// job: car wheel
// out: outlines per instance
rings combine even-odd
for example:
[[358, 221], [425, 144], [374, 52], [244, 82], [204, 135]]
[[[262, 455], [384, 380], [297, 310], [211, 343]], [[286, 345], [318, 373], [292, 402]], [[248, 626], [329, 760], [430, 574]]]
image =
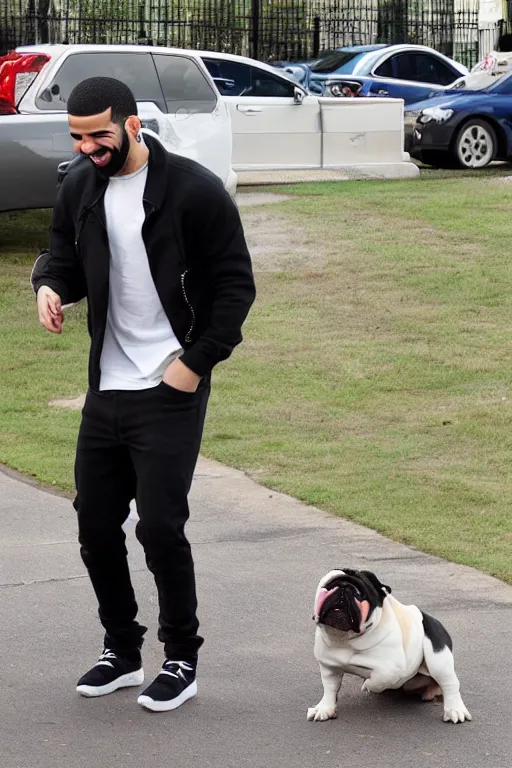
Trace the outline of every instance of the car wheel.
[[463, 125], [456, 137], [454, 144], [453, 153], [459, 167], [469, 169], [475, 169], [484, 168], [492, 162], [496, 154], [497, 148], [497, 141], [495, 132], [489, 123], [483, 120], [477, 119], [473, 119]]
[[448, 169], [454, 167], [454, 160], [448, 151], [444, 151], [426, 150], [421, 153], [421, 160], [424, 164], [441, 169]]

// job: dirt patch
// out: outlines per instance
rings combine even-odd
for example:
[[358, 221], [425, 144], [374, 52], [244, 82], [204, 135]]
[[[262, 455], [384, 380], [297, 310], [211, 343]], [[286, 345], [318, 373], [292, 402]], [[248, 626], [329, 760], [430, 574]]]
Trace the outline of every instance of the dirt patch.
[[242, 210], [242, 217], [247, 241], [253, 262], [254, 269], [258, 271], [277, 272], [293, 270], [320, 272], [325, 266], [325, 254], [317, 239], [292, 221], [276, 213], [266, 210]]
[[50, 401], [48, 404], [51, 407], [63, 408], [67, 408], [71, 410], [80, 410], [83, 408], [85, 401], [85, 394], [75, 398], [59, 399]]
[[292, 199], [291, 196], [287, 195], [273, 193], [259, 192], [241, 192], [236, 194], [236, 201], [239, 207], [250, 207], [280, 203]]

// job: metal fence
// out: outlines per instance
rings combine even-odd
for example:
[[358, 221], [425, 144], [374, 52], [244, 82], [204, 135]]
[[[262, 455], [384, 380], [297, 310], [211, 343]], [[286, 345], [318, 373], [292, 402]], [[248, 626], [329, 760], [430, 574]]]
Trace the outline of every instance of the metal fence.
[[220, 50], [252, 56], [263, 60], [302, 59], [316, 56], [320, 51], [345, 45], [377, 43], [418, 43], [431, 46], [469, 65], [476, 61], [478, 54], [478, 0], [0, 0], [0, 54], [20, 44], [65, 43], [135, 43]]

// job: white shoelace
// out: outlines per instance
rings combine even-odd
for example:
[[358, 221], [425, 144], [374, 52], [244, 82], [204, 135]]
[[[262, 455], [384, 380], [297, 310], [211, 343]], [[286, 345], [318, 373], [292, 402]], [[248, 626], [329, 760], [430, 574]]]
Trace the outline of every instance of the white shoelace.
[[115, 653], [109, 649], [104, 649], [103, 653], [100, 656], [98, 662], [94, 665], [97, 666], [104, 665], [108, 666], [113, 667], [113, 665], [109, 659], [116, 659], [117, 657]]
[[[167, 660], [163, 665], [161, 672], [161, 674], [166, 674], [178, 678], [180, 677], [185, 678], [184, 672], [189, 672], [193, 671], [193, 667], [190, 663], [183, 661], [175, 661]], [[173, 671], [169, 668], [177, 669], [177, 671]]]

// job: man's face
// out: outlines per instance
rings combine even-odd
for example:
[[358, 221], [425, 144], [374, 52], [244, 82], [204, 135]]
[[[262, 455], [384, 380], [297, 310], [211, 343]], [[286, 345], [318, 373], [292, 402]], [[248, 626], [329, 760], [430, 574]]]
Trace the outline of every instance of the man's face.
[[130, 143], [128, 135], [125, 129], [111, 120], [111, 108], [98, 115], [80, 117], [69, 115], [68, 119], [71, 136], [73, 140], [73, 148], [76, 153], [82, 153], [92, 161], [102, 176], [109, 177], [120, 172], [125, 164], [130, 150]]

